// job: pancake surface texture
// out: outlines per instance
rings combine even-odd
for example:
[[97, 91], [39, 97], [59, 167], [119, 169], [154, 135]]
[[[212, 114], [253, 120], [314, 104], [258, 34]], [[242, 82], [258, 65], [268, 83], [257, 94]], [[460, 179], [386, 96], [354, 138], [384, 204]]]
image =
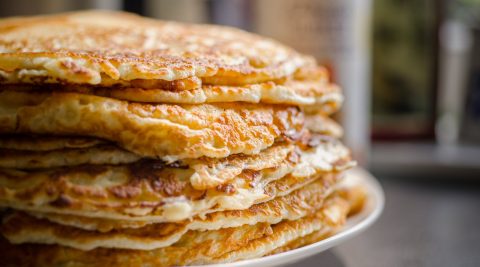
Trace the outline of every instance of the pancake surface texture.
[[230, 27], [161, 21], [121, 12], [105, 11], [86, 11], [53, 15], [0, 19], [0, 265], [20, 267], [121, 267], [125, 266], [162, 267], [227, 263], [272, 255], [310, 244], [338, 233], [350, 215], [360, 211], [367, 199], [361, 179], [352, 178], [347, 171], [356, 164], [348, 148], [339, 141], [343, 134], [343, 128], [331, 118], [343, 105], [342, 89], [333, 83], [328, 67], [319, 66], [315, 60], [273, 40]]
[[112, 88], [86, 86], [78, 85], [49, 85], [45, 86], [29, 85], [4, 85], [2, 89], [10, 91], [33, 92], [75, 92], [90, 95], [96, 95], [123, 100], [146, 103], [202, 104], [209, 103], [223, 103], [238, 102], [293, 105], [305, 106], [312, 110], [316, 110], [326, 114], [331, 114], [339, 109], [343, 101], [343, 97], [338, 86], [330, 84], [322, 79], [303, 81], [289, 80], [279, 84], [272, 82], [268, 82], [257, 84], [252, 84], [241, 86], [229, 86], [207, 85], [197, 89], [172, 91], [159, 88], [116, 87]]
[[[174, 165], [170, 166], [161, 163], [141, 162], [136, 164], [113, 166], [93, 165], [29, 172], [7, 169], [0, 170], [0, 206], [9, 207], [26, 210], [111, 218], [127, 220], [148, 220], [161, 221], [182, 220], [193, 215], [217, 210], [244, 209], [256, 203], [263, 202], [279, 195], [284, 195], [322, 176], [335, 178], [337, 172], [353, 165], [348, 154], [338, 154], [332, 153], [329, 157], [321, 158], [322, 145], [300, 154], [295, 154], [269, 168], [263, 168], [260, 164], [258, 170], [235, 168], [225, 173], [233, 176], [224, 180], [219, 186], [211, 187], [202, 185], [202, 175], [209, 179], [208, 174], [202, 174], [206, 169], [199, 165], [197, 170]], [[198, 183], [197, 189], [192, 186], [191, 179]]]
[[[320, 236], [328, 236], [339, 229], [354, 206], [361, 204], [364, 198], [364, 193], [355, 187], [338, 189], [327, 198], [321, 208], [313, 211], [307, 216], [294, 220], [285, 220], [275, 224], [261, 223], [208, 231], [188, 231], [176, 242], [171, 246], [149, 250], [128, 250], [104, 248], [98, 248], [86, 251], [55, 245], [38, 245], [26, 244], [13, 246], [5, 242], [0, 242], [0, 248], [11, 255], [6, 262], [6, 266], [22, 265], [47, 266], [56, 266], [67, 263], [71, 266], [104, 266], [112, 264], [120, 266], [131, 266], [137, 264], [156, 266], [170, 266], [220, 263], [260, 257], [285, 248], [289, 246], [304, 245], [309, 243], [302, 243], [302, 238], [306, 236], [305, 240], [314, 242]], [[27, 216], [16, 221], [20, 224], [25, 224], [26, 229], [37, 230], [31, 223], [39, 223], [39, 229], [49, 228], [51, 224], [46, 221], [40, 222]], [[50, 230], [58, 235], [62, 235], [62, 227], [56, 228], [54, 227]], [[21, 232], [8, 225], [3, 231]], [[79, 234], [76, 240], [80, 240], [84, 234]], [[45, 238], [39, 242], [49, 242]], [[27, 235], [28, 231], [18, 235]]]
[[197, 158], [203, 156], [218, 158], [238, 153], [255, 154], [273, 144], [276, 139], [282, 136], [298, 135], [303, 129], [303, 115], [296, 107], [273, 105], [259, 105], [240, 103], [189, 105], [157, 104], [157, 105], [134, 103], [96, 96], [73, 93], [32, 93], [4, 91], [0, 93], [0, 133], [26, 133], [76, 135], [94, 136], [116, 142], [122, 147], [141, 156], [158, 157], [170, 162], [186, 158]]
[[291, 75], [300, 67], [313, 64], [313, 60], [294, 51], [272, 40], [236, 29], [218, 26], [185, 24], [148, 19], [125, 13], [92, 11], [60, 15], [5, 19], [0, 21], [0, 68], [4, 80], [13, 83], [56, 83], [61, 82], [110, 86], [119, 83], [135, 80], [151, 80], [174, 81], [167, 84], [174, 88], [181, 88], [186, 83], [192, 83], [198, 76], [210, 84], [239, 84], [256, 83], [285, 77]]
[[[65, 215], [46, 216], [47, 220], [40, 220], [26, 214], [18, 212], [9, 216], [5, 220], [2, 233], [11, 241], [15, 243], [36, 243], [59, 244], [79, 249], [87, 250], [102, 247], [149, 250], [169, 246], [176, 242], [189, 230], [217, 230], [222, 228], [237, 227], [244, 225], [254, 225], [258, 223], [276, 224], [283, 220], [296, 220], [314, 212], [322, 207], [323, 200], [332, 189], [332, 185], [325, 181], [319, 180], [293, 192], [286, 196], [276, 198], [267, 202], [254, 205], [247, 209], [217, 212], [202, 216], [195, 217], [191, 220], [175, 223], [155, 223], [133, 229], [122, 228], [114, 230], [113, 227], [123, 227], [129, 223], [111, 221], [110, 223], [99, 219], [76, 217], [71, 218]], [[102, 233], [96, 229], [90, 230], [82, 230], [82, 223], [86, 223], [83, 228], [94, 226], [96, 228], [103, 226]], [[76, 224], [71, 226], [63, 226], [48, 221], [54, 221], [61, 223]], [[105, 228], [110, 224], [110, 229]]]

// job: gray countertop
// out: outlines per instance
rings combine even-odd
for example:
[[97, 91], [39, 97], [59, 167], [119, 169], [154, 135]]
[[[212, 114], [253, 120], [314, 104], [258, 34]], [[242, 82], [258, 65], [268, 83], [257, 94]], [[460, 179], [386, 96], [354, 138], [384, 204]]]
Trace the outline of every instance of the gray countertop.
[[417, 266], [440, 267], [444, 266], [467, 267], [480, 267], [480, 181], [458, 182], [454, 180], [422, 179], [385, 179], [379, 179], [384, 188], [386, 196], [386, 204], [384, 212], [377, 222], [367, 231], [335, 248], [293, 265], [305, 267], [315, 266], [330, 267], [376, 267]]

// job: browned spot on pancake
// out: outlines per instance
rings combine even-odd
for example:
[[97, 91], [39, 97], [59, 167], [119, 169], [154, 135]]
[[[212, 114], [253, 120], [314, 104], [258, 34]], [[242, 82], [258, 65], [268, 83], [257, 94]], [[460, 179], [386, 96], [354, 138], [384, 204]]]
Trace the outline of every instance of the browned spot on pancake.
[[109, 189], [110, 192], [114, 195], [119, 198], [126, 199], [135, 197], [141, 194], [142, 193], [142, 189], [138, 187], [132, 185], [128, 185], [126, 186], [116, 186]]
[[229, 184], [224, 184], [217, 186], [216, 190], [222, 192], [226, 193], [227, 194], [232, 194], [236, 192], [236, 190], [234, 186], [235, 185]]
[[298, 163], [300, 159], [300, 151], [299, 153], [298, 148], [295, 148], [295, 150], [289, 153], [287, 157], [288, 160], [292, 163]]
[[159, 160], [143, 160], [133, 164], [129, 165], [130, 171], [132, 175], [135, 179], [155, 179], [157, 176], [156, 172], [161, 170], [165, 168], [166, 166], [164, 162]]
[[260, 171], [258, 171], [247, 169], [242, 172], [242, 175], [247, 179], [254, 183], [257, 182], [258, 178], [260, 178]]
[[61, 61], [60, 63], [63, 68], [68, 69], [74, 73], [74, 74], [79, 75], [89, 75], [89, 73], [83, 68], [79, 66], [72, 61]]
[[154, 88], [158, 89], [159, 88], [163, 90], [172, 91], [191, 90], [201, 88], [202, 82], [200, 78], [196, 77], [191, 77], [172, 81], [168, 81], [156, 79], [154, 80], [136, 79], [130, 81], [130, 87], [147, 88]]
[[152, 187], [156, 192], [162, 191], [165, 195], [170, 196], [180, 196], [183, 192], [187, 185], [187, 181], [180, 181], [176, 179], [175, 175], [171, 174], [169, 174], [165, 177], [158, 177], [151, 182]]
[[51, 206], [59, 207], [60, 208], [64, 208], [69, 207], [73, 205], [73, 202], [69, 197], [62, 194], [57, 198], [57, 199], [51, 202], [50, 203]]
[[74, 166], [66, 168], [63, 168], [59, 169], [52, 173], [50, 177], [55, 180], [57, 179], [61, 179], [62, 177], [67, 176], [73, 173], [85, 173], [91, 176], [95, 176], [100, 174], [106, 171], [107, 170], [106, 166], [98, 165], [81, 165], [79, 166]]

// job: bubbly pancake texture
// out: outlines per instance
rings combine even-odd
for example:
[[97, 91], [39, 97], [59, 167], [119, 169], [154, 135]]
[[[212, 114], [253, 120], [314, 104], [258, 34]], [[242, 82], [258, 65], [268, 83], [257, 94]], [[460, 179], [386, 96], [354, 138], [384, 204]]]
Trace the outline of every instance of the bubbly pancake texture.
[[153, 80], [172, 81], [199, 77], [209, 84], [238, 84], [257, 83], [285, 77], [292, 74], [300, 67], [314, 64], [314, 60], [272, 40], [239, 30], [227, 27], [208, 25], [197, 25], [158, 21], [120, 12], [90, 11], [57, 15], [22, 18], [0, 19], [0, 70], [5, 83], [57, 83], [61, 82], [112, 86], [117, 81]]
[[[245, 225], [237, 227], [206, 231], [189, 231], [181, 237], [179, 241], [170, 246], [152, 250], [131, 250], [100, 248], [86, 251], [55, 245], [43, 245], [23, 244], [14, 246], [5, 242], [0, 242], [1, 254], [6, 253], [5, 262], [6, 266], [21, 266], [25, 265], [46, 266], [58, 266], [62, 264], [68, 264], [68, 266], [105, 266], [109, 265], [128, 266], [142, 265], [153, 266], [170, 266], [220, 263], [260, 257], [291, 244], [305, 236], [309, 237], [316, 233], [332, 233], [343, 224], [350, 209], [350, 204], [360, 202], [363, 196], [356, 194], [338, 194], [334, 193], [320, 209], [310, 215], [294, 221], [286, 220], [276, 224], [260, 223], [253, 225]], [[345, 196], [352, 197], [347, 199]]]
[[[276, 198], [270, 201], [256, 205], [244, 210], [240, 210], [217, 212], [209, 214], [204, 217], [197, 217], [183, 222], [152, 224], [134, 229], [118, 229], [119, 227], [125, 228], [123, 222], [116, 222], [112, 220], [108, 222], [96, 219], [75, 216], [71, 218], [67, 215], [46, 215], [46, 219], [35, 219], [39, 214], [33, 217], [24, 213], [17, 212], [6, 217], [2, 229], [2, 234], [14, 243], [35, 243], [58, 244], [84, 250], [88, 250], [101, 247], [149, 250], [169, 246], [176, 242], [189, 230], [217, 230], [222, 228], [237, 227], [262, 223], [276, 224], [283, 220], [296, 220], [313, 213], [321, 208], [325, 197], [332, 189], [331, 184], [323, 180], [319, 180], [293, 192], [286, 196]], [[96, 229], [84, 230], [84, 228], [93, 227], [103, 227], [102, 232]], [[52, 219], [63, 225], [52, 223]], [[66, 222], [73, 226], [65, 226]]]
[[141, 156], [157, 157], [169, 162], [186, 158], [197, 158], [203, 156], [218, 158], [238, 153], [255, 154], [272, 145], [275, 139], [285, 136], [294, 136], [303, 131], [303, 113], [296, 107], [277, 105], [257, 105], [244, 103], [188, 105], [160, 104], [144, 104], [127, 102], [103, 97], [71, 93], [32, 93], [5, 91], [0, 93], [0, 133], [27, 133], [94, 136], [115, 142], [122, 147]]

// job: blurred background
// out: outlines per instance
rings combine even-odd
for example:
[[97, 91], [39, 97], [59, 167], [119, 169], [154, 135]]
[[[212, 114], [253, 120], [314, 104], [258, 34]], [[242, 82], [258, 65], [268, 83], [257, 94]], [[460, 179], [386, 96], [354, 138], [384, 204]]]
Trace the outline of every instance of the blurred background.
[[336, 115], [345, 129], [345, 141], [352, 149], [360, 164], [372, 171], [384, 186], [387, 198], [386, 210], [378, 223], [365, 234], [331, 252], [318, 256], [304, 263], [305, 266], [316, 266], [321, 262], [323, 266], [480, 266], [480, 214], [480, 0], [92, 0], [78, 1], [48, 0], [0, 0], [0, 16], [29, 15], [95, 8], [123, 10], [161, 19], [230, 25], [277, 39], [305, 53], [312, 54], [331, 71], [333, 80], [343, 87], [346, 101], [341, 113]]

